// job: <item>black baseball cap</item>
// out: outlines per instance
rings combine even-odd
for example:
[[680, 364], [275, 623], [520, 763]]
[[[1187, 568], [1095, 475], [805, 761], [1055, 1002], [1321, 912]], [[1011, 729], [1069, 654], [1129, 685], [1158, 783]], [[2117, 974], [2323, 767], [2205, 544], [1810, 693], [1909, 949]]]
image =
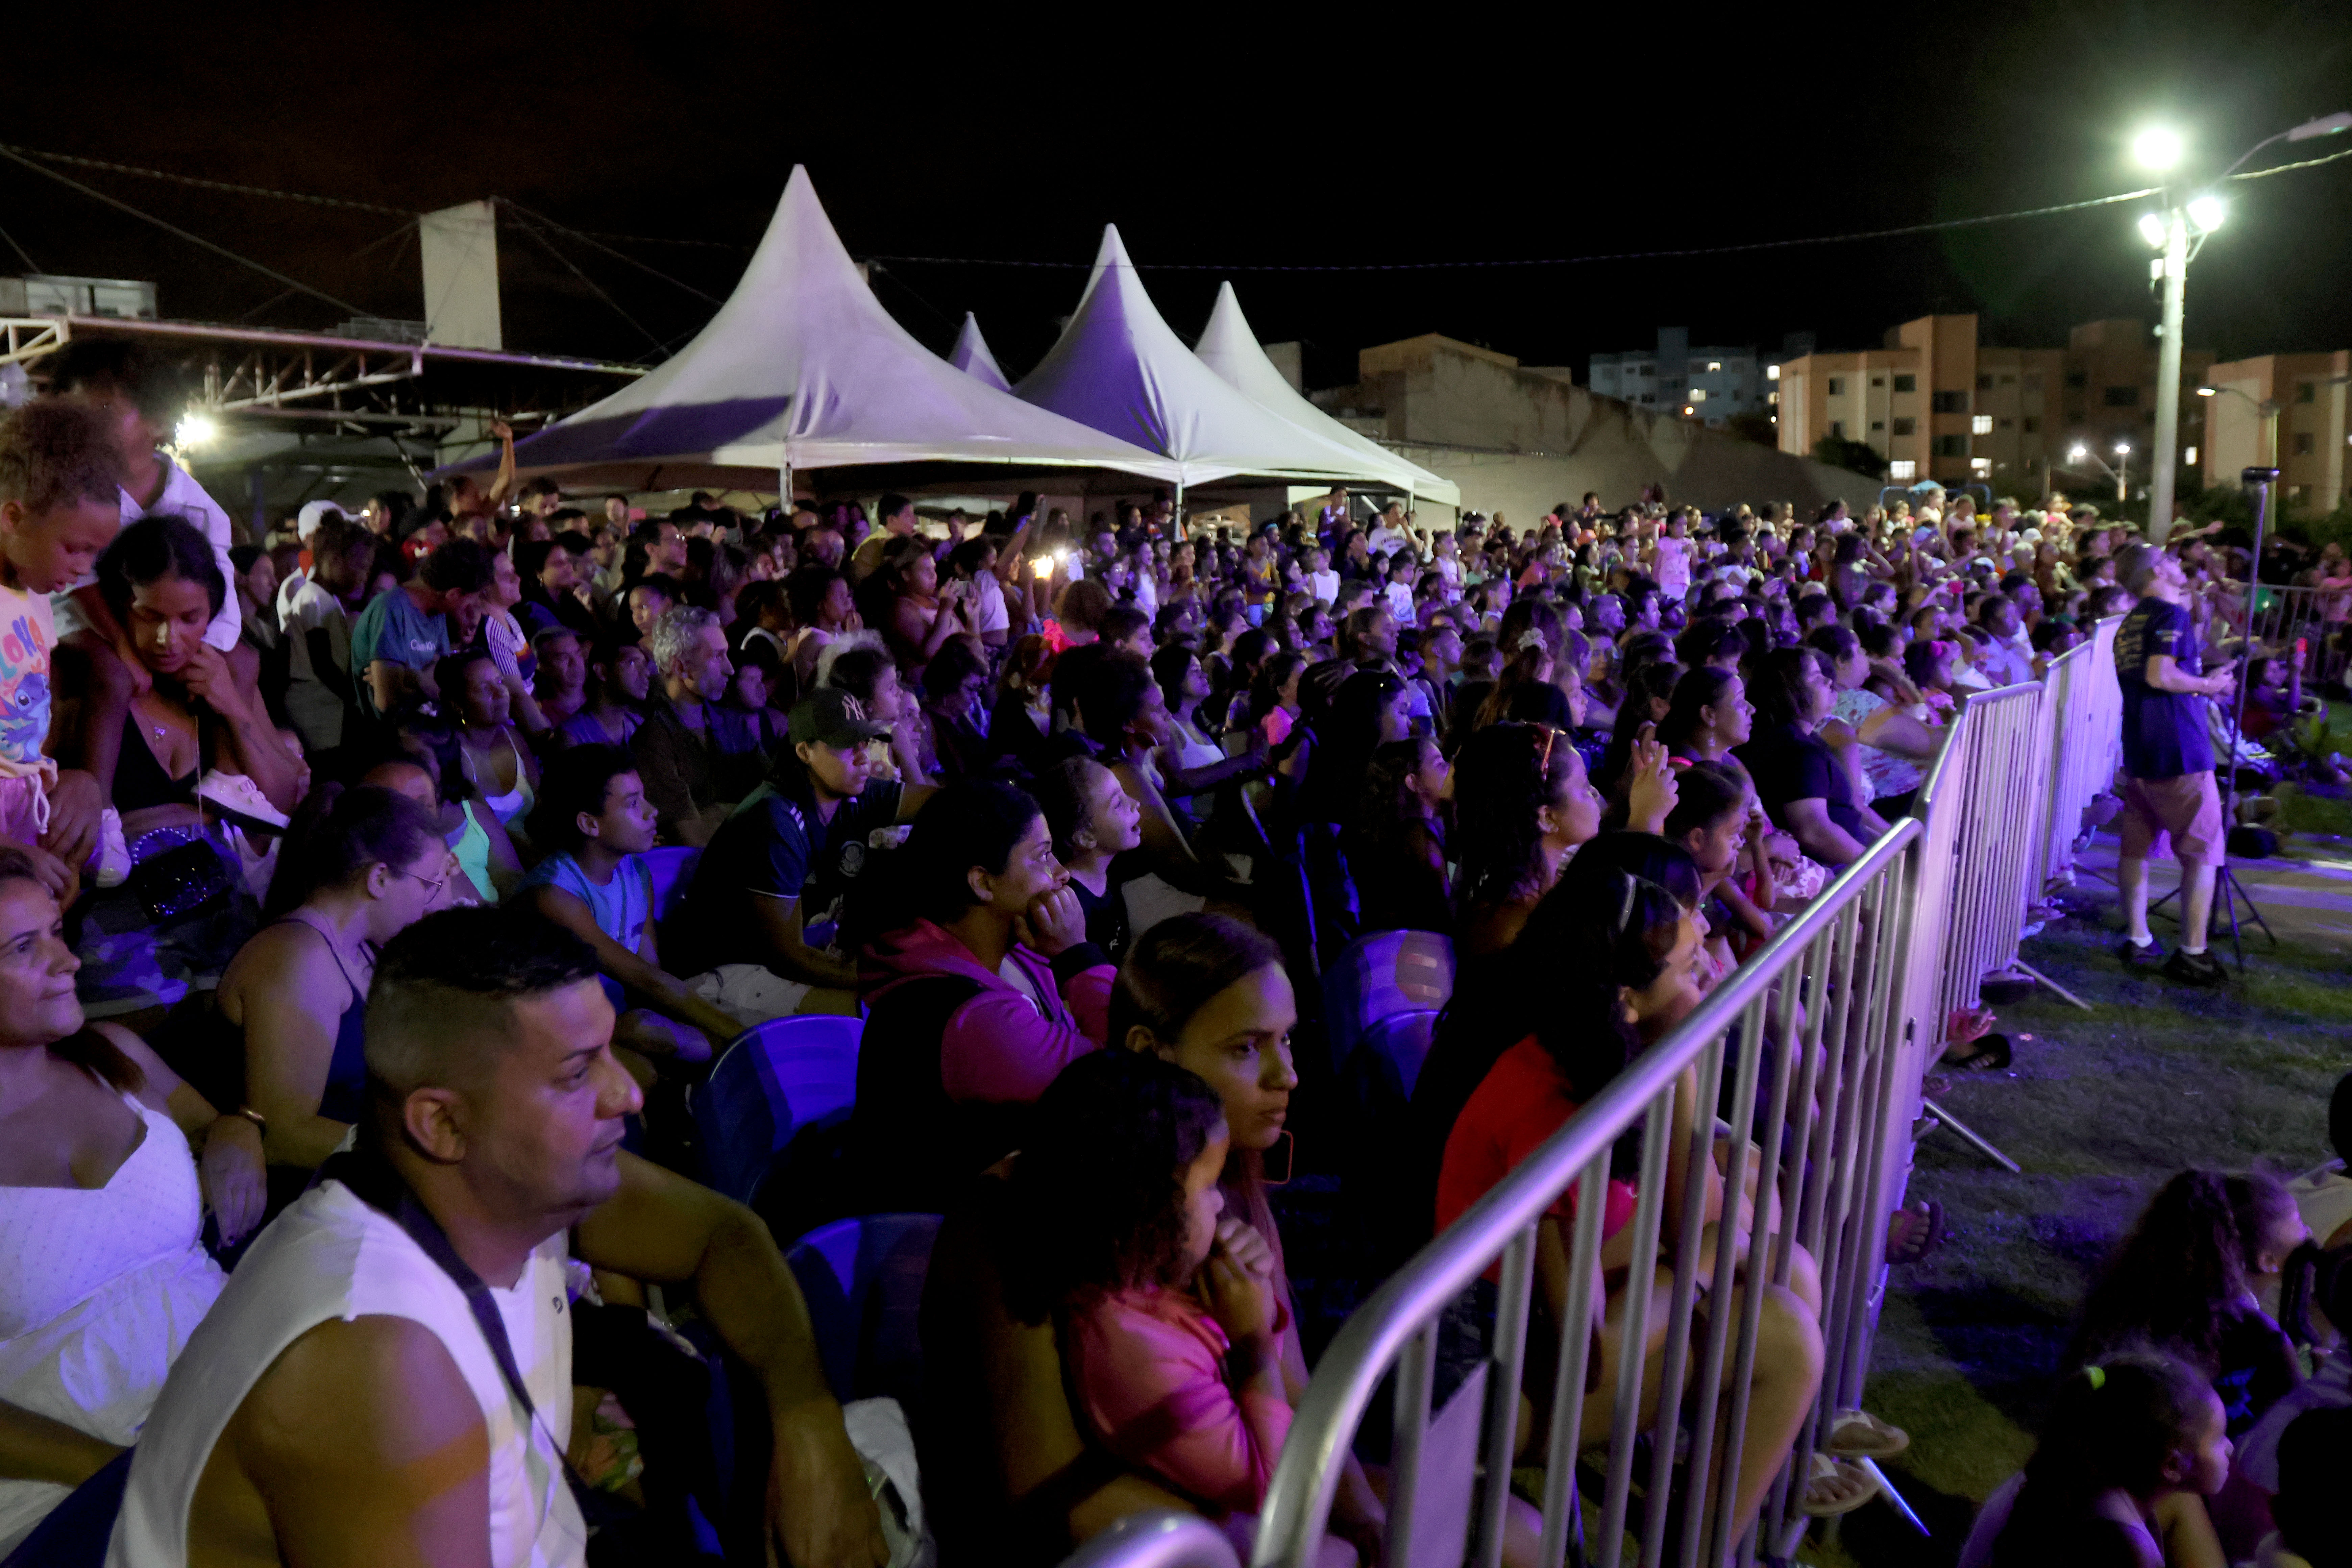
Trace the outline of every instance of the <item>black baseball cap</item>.
[[793, 745], [813, 742], [841, 749], [888, 734], [888, 726], [868, 718], [862, 703], [850, 691], [824, 688], [795, 706], [789, 718], [789, 739]]

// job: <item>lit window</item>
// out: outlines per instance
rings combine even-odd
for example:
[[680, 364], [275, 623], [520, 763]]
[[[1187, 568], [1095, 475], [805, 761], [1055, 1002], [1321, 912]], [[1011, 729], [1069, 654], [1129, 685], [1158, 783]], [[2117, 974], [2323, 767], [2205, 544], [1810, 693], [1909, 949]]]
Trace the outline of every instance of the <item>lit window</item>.
[[1984, 478], [1990, 477], [1992, 468], [1991, 458], [1979, 457], [1971, 459], [1971, 471], [1976, 477]]
[[1888, 479], [1895, 480], [1911, 480], [1916, 477], [1916, 462], [1911, 459], [1897, 459], [1889, 463]]
[[1779, 380], [1781, 375], [1781, 366], [1778, 364], [1773, 364], [1767, 367], [1766, 374], [1768, 380]]
[[1706, 368], [1708, 373], [1719, 372], [1723, 369], [1721, 362], [1706, 362]]
[[2197, 466], [2199, 458], [2199, 448], [2193, 445], [2186, 448], [2185, 460], [2186, 465], [2191, 467]]
[[1978, 435], [1991, 434], [1993, 427], [1993, 418], [1988, 415], [1977, 415], [1972, 417], [1972, 433]]
[[1767, 400], [1769, 405], [1777, 405], [1780, 395], [1779, 391], [1774, 391], [1768, 394]]
[[1707, 396], [1707, 392], [1702, 388], [1693, 388], [1690, 393], [1690, 401], [1695, 404], [1706, 401]]

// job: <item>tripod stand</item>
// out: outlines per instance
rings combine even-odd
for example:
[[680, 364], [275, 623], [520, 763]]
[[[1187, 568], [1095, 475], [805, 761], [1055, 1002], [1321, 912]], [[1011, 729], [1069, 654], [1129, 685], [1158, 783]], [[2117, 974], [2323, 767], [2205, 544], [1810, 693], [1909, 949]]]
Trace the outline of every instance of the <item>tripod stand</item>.
[[[2239, 658], [2228, 757], [2220, 764], [2224, 823], [2222, 857], [2216, 868], [2214, 894], [2221, 910], [2226, 911], [2235, 960], [2242, 975], [2246, 969], [2238, 905], [2243, 904], [2247, 917], [2275, 947], [2277, 940], [2250, 892], [2231, 868], [2227, 849], [2228, 837], [2236, 825], [2238, 764], [2236, 759], [2252, 661], [2250, 647]], [[2260, 567], [2273, 490], [2280, 470], [2274, 468], [2248, 468], [2242, 471], [2242, 481], [2257, 492], [2252, 552], [2247, 592], [2247, 641], [2251, 644], [2255, 605], [2260, 591]], [[2184, 890], [2178, 887], [2149, 905], [2151, 915]]]

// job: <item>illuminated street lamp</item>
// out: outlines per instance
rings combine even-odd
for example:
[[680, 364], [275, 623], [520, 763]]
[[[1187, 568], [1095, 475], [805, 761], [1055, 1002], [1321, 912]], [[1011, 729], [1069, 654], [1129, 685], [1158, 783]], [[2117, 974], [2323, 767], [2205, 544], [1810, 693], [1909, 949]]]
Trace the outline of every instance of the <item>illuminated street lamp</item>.
[[[2255, 153], [2279, 142], [2298, 142], [2352, 130], [2352, 110], [2314, 119], [2263, 140], [2242, 154], [2206, 188], [2190, 195], [2168, 184], [2159, 194], [2162, 210], [2142, 214], [2137, 225], [2143, 238], [2162, 255], [2152, 266], [2164, 291], [2150, 488], [2149, 538], [2161, 542], [2171, 527], [2179, 450], [2179, 425], [2186, 272], [2192, 257], [2189, 244], [2193, 231], [2200, 244], [2223, 223], [2227, 209], [2215, 191]], [[2132, 153], [2138, 165], [2158, 174], [2168, 174], [2182, 161], [2187, 146], [2179, 132], [2161, 125], [2146, 127], [2132, 139]]]
[[2127, 461], [2131, 448], [2128, 443], [2118, 442], [2114, 449], [2118, 464], [2111, 466], [2086, 445], [2078, 443], [2068, 453], [2069, 462], [2078, 464], [2087, 461], [2093, 463], [2116, 483], [2118, 506], [2126, 501], [2128, 493]]

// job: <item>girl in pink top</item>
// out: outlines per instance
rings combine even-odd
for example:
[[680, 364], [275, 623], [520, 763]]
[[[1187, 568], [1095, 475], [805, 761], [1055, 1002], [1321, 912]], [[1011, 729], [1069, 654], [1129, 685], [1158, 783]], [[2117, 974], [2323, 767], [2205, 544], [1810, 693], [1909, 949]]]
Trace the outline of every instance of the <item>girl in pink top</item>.
[[1038, 1102], [1035, 1136], [1015, 1163], [1013, 1182], [1024, 1233], [1039, 1240], [1024, 1281], [1059, 1315], [1079, 1414], [1104, 1448], [1225, 1515], [1253, 1513], [1260, 1505], [1293, 1416], [1281, 1370], [1282, 1316], [1276, 1304], [1272, 1252], [1256, 1230], [1225, 1215], [1219, 1182], [1231, 1146], [1220, 1098], [1194, 1074], [1144, 1053], [1107, 1050], [1070, 1064]]

